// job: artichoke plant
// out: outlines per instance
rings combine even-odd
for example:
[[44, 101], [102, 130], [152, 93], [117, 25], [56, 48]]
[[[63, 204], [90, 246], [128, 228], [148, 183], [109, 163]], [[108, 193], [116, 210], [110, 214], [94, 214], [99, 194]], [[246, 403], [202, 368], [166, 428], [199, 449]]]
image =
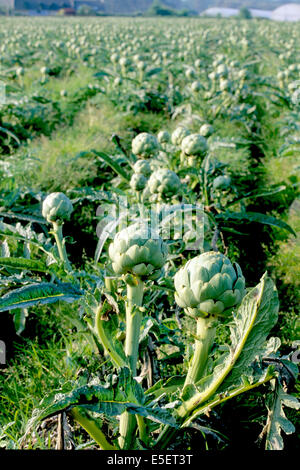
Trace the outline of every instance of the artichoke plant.
[[188, 314], [194, 317], [225, 316], [229, 315], [233, 307], [239, 305], [245, 293], [245, 280], [240, 267], [236, 262], [232, 264], [226, 256], [217, 252], [211, 251], [202, 254], [188, 261], [185, 266], [176, 273], [174, 280], [176, 292], [175, 297], [177, 304], [185, 309]]
[[199, 158], [202, 160], [207, 153], [208, 147], [206, 139], [202, 135], [194, 133], [196, 134], [191, 134], [187, 136], [183, 139], [181, 143], [182, 155], [181, 160], [184, 161], [184, 156], [187, 156], [187, 162], [189, 166], [194, 166]]
[[141, 158], [148, 158], [152, 156], [157, 152], [159, 145], [157, 139], [154, 135], [145, 132], [138, 134], [132, 141], [132, 150], [133, 154], [134, 154]]
[[207, 144], [206, 140], [202, 135], [198, 134], [194, 133], [196, 134], [191, 134], [187, 136], [182, 140], [181, 144], [181, 148], [184, 153], [189, 156], [193, 155], [197, 155], [204, 156], [207, 150]]
[[[166, 261], [168, 252], [167, 246], [155, 231], [145, 223], [135, 223], [117, 233], [113, 241], [109, 247], [109, 255], [112, 261], [112, 267], [116, 274], [121, 275], [126, 274], [125, 279], [127, 287], [126, 314], [126, 333], [124, 350], [129, 362], [133, 376], [135, 376], [137, 366], [140, 330], [142, 318], [141, 307], [143, 302], [144, 280], [156, 278], [160, 273]], [[126, 411], [122, 413], [120, 420], [120, 433], [119, 444], [122, 449], [129, 449], [133, 438], [136, 425], [136, 421], [134, 416]]]
[[175, 291], [175, 299], [177, 304], [185, 309], [186, 313], [197, 320], [197, 326], [196, 339], [194, 347], [194, 353], [188, 369], [185, 385], [197, 382], [201, 377], [206, 366], [209, 354], [215, 335], [215, 323], [218, 318], [229, 315], [234, 307], [240, 304], [245, 293], [245, 281], [240, 266], [236, 263], [232, 264], [228, 258], [220, 253], [211, 251], [202, 254], [190, 260], [176, 273], [174, 279]]
[[112, 266], [115, 273], [119, 275], [130, 273], [141, 278], [147, 277], [152, 279], [158, 276], [164, 264], [165, 264], [168, 252], [166, 244], [163, 241], [147, 224], [135, 223], [117, 233], [113, 241], [109, 247], [109, 255], [112, 261]]
[[64, 193], [60, 192], [54, 192], [47, 196], [43, 202], [42, 207], [42, 214], [45, 219], [49, 222], [54, 223], [52, 222], [61, 223], [66, 220], [69, 220], [71, 214], [73, 210], [73, 206], [70, 200]]
[[67, 254], [65, 246], [65, 241], [63, 237], [62, 228], [63, 222], [70, 219], [71, 214], [73, 210], [73, 206], [71, 201], [64, 193], [58, 192], [54, 192], [47, 196], [43, 202], [42, 207], [42, 214], [45, 219], [52, 224], [53, 229], [53, 233], [56, 243], [60, 258], [63, 262], [67, 270], [70, 271], [71, 267]]
[[180, 180], [176, 173], [171, 170], [167, 169], [159, 169], [154, 171], [150, 177], [148, 183], [148, 187], [152, 195], [157, 195], [161, 198], [168, 198], [178, 193], [179, 187], [180, 189], [181, 184]]

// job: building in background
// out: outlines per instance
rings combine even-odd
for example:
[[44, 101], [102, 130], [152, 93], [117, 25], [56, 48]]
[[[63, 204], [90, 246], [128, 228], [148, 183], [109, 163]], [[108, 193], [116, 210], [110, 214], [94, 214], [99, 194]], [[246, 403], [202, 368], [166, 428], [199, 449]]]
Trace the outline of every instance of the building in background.
[[[210, 16], [214, 17], [218, 16], [227, 17], [235, 16], [239, 15], [240, 11], [241, 10], [233, 8], [211, 7], [213, 8], [209, 8], [202, 12], [200, 16]], [[270, 19], [272, 15], [272, 11], [266, 10], [253, 9], [249, 8], [249, 10], [253, 18], [254, 17], [268, 18]]]
[[0, 0], [0, 8], [15, 9], [15, 0]]
[[279, 7], [275, 9], [272, 13], [271, 19], [273, 20], [280, 21], [300, 21], [300, 5], [291, 3], [292, 4], [286, 4]]

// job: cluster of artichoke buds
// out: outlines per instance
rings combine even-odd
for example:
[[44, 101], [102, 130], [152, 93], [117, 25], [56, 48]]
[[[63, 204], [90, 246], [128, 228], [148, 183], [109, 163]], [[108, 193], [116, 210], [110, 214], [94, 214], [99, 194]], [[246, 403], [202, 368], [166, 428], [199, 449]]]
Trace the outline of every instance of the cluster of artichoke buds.
[[168, 252], [168, 248], [156, 231], [147, 224], [138, 222], [129, 226], [118, 232], [109, 247], [109, 255], [112, 261], [112, 265], [114, 272], [118, 275], [131, 274], [142, 278], [154, 279], [159, 276], [167, 258]]
[[154, 135], [144, 132], [139, 134], [132, 140], [132, 150], [133, 154], [137, 155], [138, 157], [143, 159], [152, 157], [156, 154], [159, 148], [159, 144], [157, 139]]
[[68, 197], [64, 193], [60, 192], [55, 192], [48, 195], [43, 202], [42, 207], [42, 215], [47, 221], [52, 223], [61, 224], [65, 221], [69, 220], [72, 212], [73, 211], [73, 207], [72, 203]]
[[233, 263], [224, 255], [218, 252], [210, 251], [202, 254], [190, 260], [175, 274], [174, 281], [176, 291], [175, 296], [175, 300], [180, 307], [184, 308], [187, 314], [195, 318], [219, 317], [217, 316], [226, 317], [231, 313], [232, 309], [240, 304], [245, 294], [245, 280], [240, 267], [237, 263]]
[[134, 171], [130, 181], [130, 187], [134, 190], [139, 192], [144, 190], [147, 184], [148, 179], [151, 173], [151, 168], [150, 164], [148, 160], [138, 160], [134, 165], [133, 169]]
[[171, 198], [173, 196], [177, 194], [181, 186], [181, 182], [179, 178], [175, 172], [169, 169], [162, 168], [153, 172], [150, 177], [148, 183], [148, 188], [150, 192], [153, 196], [156, 196], [159, 200]]

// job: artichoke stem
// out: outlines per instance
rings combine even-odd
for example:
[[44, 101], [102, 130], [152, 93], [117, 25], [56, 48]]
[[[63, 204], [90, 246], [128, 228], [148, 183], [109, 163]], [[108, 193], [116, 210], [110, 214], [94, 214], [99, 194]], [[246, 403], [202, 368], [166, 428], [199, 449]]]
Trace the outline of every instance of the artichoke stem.
[[95, 440], [102, 450], [117, 450], [113, 445], [109, 443], [104, 434], [100, 428], [95, 420], [88, 416], [86, 412], [78, 407], [74, 407], [70, 412], [70, 414], [88, 433], [91, 437]]
[[[127, 284], [126, 318], [126, 330], [125, 349], [125, 353], [128, 358], [133, 377], [136, 375], [136, 369], [138, 357], [139, 339], [142, 316], [141, 312], [135, 307], [142, 307], [144, 283], [136, 277], [137, 285]], [[136, 420], [135, 416], [127, 412], [123, 412], [120, 418], [120, 430], [119, 444], [121, 449], [130, 449], [131, 443], [133, 439], [136, 427]]]
[[130, 366], [133, 376], [137, 375], [136, 374], [136, 368], [138, 356], [139, 338], [142, 315], [140, 311], [137, 307], [142, 306], [143, 296], [143, 290], [144, 286], [143, 282], [139, 279], [137, 279], [137, 285], [134, 286], [127, 284], [126, 318], [126, 332], [125, 349], [125, 353], [129, 360]]
[[52, 222], [53, 228], [53, 234], [55, 239], [59, 254], [60, 259], [64, 262], [67, 271], [71, 271], [71, 266], [69, 261], [68, 258], [65, 246], [65, 244], [62, 231], [62, 225], [55, 222]]
[[105, 287], [110, 294], [113, 294], [115, 292], [115, 288], [114, 281], [112, 278], [107, 277], [104, 279]]
[[197, 338], [195, 344], [194, 354], [186, 377], [185, 384], [186, 385], [195, 383], [200, 380], [206, 365], [208, 357], [213, 341], [214, 341], [216, 329], [213, 325], [215, 319], [207, 318], [197, 318]]

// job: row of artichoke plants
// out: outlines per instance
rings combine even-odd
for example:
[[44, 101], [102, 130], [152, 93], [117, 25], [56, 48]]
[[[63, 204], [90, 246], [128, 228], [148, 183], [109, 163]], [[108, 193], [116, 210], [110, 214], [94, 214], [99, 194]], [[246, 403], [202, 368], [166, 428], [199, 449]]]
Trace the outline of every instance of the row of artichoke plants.
[[[119, 218], [106, 217], [97, 248], [94, 267], [85, 271], [78, 271], [69, 259], [62, 225], [72, 217], [73, 203], [64, 193], [52, 193], [43, 201], [42, 215], [50, 226], [55, 245], [40, 234], [1, 222], [1, 232], [9, 239], [18, 240], [18, 244], [32, 245], [43, 254], [38, 260], [8, 254], [0, 259], [7, 274], [7, 286], [23, 283], [23, 287], [9, 291], [0, 300], [0, 311], [29, 308], [35, 305], [65, 301], [80, 306], [78, 320], [95, 340], [100, 352], [108, 360], [107, 377], [96, 378], [84, 385], [77, 385], [75, 378], [71, 388], [54, 391], [41, 401], [28, 424], [24, 438], [34, 431], [40, 421], [57, 414], [67, 414], [84, 428], [102, 449], [171, 449], [179, 433], [193, 426], [205, 432], [213, 430], [203, 426], [201, 418], [217, 406], [243, 393], [263, 386], [270, 406], [263, 441], [267, 449], [283, 448], [281, 430], [292, 432], [294, 427], [284, 414], [284, 406], [299, 408], [298, 400], [288, 393], [286, 374], [294, 378], [298, 368], [286, 357], [280, 357], [280, 339], [268, 336], [277, 321], [279, 301], [275, 285], [266, 272], [254, 288], [248, 287], [240, 266], [219, 251], [227, 251], [221, 235], [230, 217], [240, 220], [254, 220], [291, 230], [289, 226], [273, 218], [243, 210], [227, 213], [230, 201], [235, 209], [243, 201], [232, 185], [225, 165], [210, 157], [206, 138], [181, 126], [170, 135], [163, 131], [157, 137], [146, 133], [139, 134], [132, 142], [132, 155], [124, 155], [129, 172], [112, 158], [102, 153], [93, 152], [107, 162], [131, 192], [131, 201], [137, 205], [128, 225], [124, 226], [123, 213]], [[145, 387], [141, 364], [141, 338], [150, 334], [145, 325], [145, 318], [149, 317], [149, 296], [156, 290], [168, 294], [165, 316], [172, 315], [174, 303], [192, 321], [193, 353], [181, 375], [162, 377], [154, 383], [150, 380]], [[188, 237], [164, 237], [164, 228], [170, 216], [176, 217], [192, 207], [198, 209], [197, 193], [201, 194], [202, 218], [188, 219]], [[226, 343], [219, 342], [216, 332], [220, 324], [228, 331]], [[145, 209], [154, 205], [158, 222], [153, 225]], [[177, 175], [174, 154], [181, 163], [181, 178]], [[109, 246], [107, 242], [115, 227], [119, 228]], [[110, 424], [108, 433], [103, 423], [103, 415]], [[201, 245], [188, 245], [196, 240]], [[176, 236], [177, 223], [172, 226]]]

